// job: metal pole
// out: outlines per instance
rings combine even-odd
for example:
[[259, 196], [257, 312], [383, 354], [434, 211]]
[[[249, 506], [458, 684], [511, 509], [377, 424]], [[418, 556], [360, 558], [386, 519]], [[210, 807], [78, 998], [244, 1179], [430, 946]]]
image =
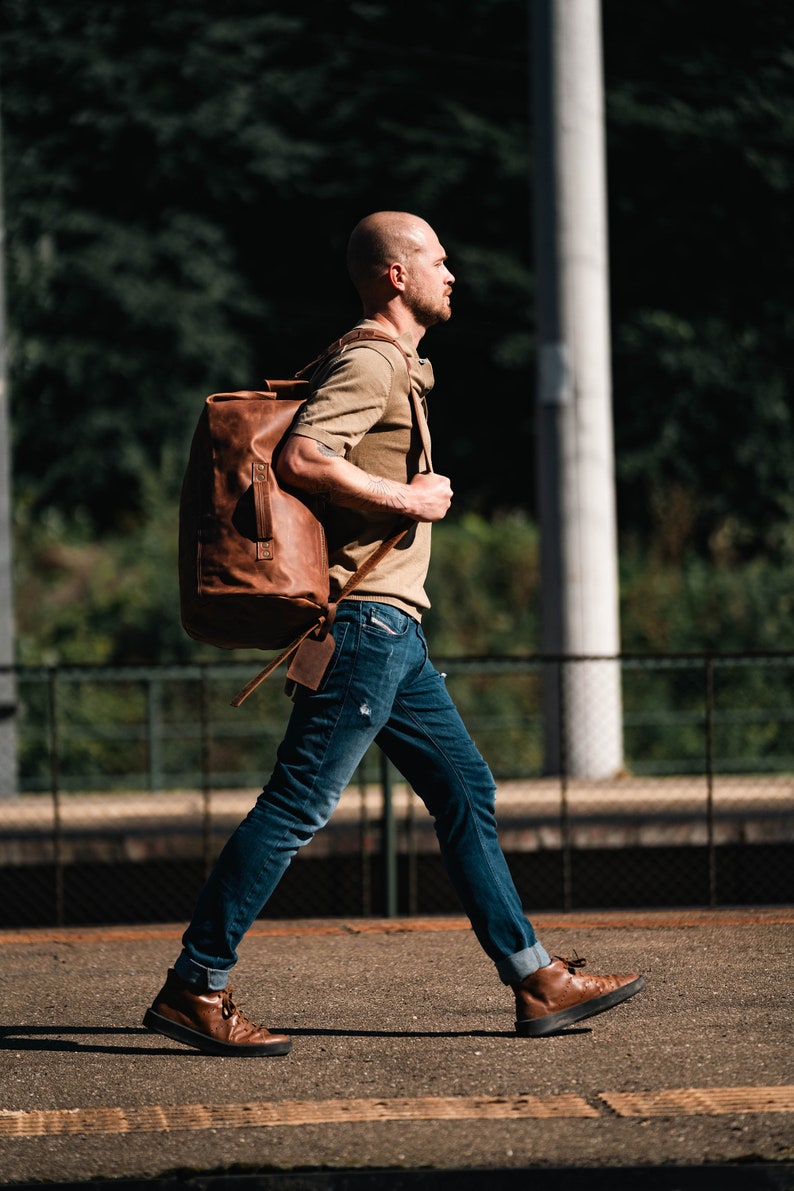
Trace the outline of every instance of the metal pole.
[[710, 909], [717, 908], [717, 863], [714, 826], [714, 776], [713, 772], [714, 754], [714, 658], [708, 655], [705, 664], [705, 696], [706, 710], [705, 723], [707, 802], [706, 813], [708, 872], [708, 892]]
[[[568, 731], [567, 753], [570, 777], [611, 777], [623, 767], [622, 722], [619, 662], [619, 624], [612, 426], [602, 65], [599, 0], [531, 0], [534, 152], [534, 217], [538, 344], [537, 399], [537, 438], [541, 557], [542, 646], [544, 654], [606, 658], [578, 664], [571, 674], [562, 673]], [[558, 691], [550, 688], [544, 695], [546, 770], [553, 773], [559, 756]]]
[[212, 779], [212, 753], [210, 715], [209, 679], [206, 665], [201, 665], [200, 670], [200, 722], [201, 768], [202, 818], [202, 851], [204, 874], [205, 880], [209, 875], [213, 865], [212, 846], [212, 820], [211, 801]]
[[397, 918], [398, 910], [397, 841], [395, 816], [394, 812], [391, 768], [387, 757], [382, 752], [380, 755], [382, 792], [383, 796], [383, 850], [384, 860], [386, 916], [390, 918]]
[[568, 729], [566, 709], [565, 675], [571, 668], [561, 663], [556, 663], [557, 675], [556, 687], [559, 697], [559, 736], [560, 752], [559, 759], [560, 791], [560, 814], [563, 910], [570, 913], [573, 908], [572, 830], [568, 792]]
[[63, 833], [60, 781], [61, 774], [60, 761], [60, 739], [58, 714], [57, 667], [50, 667], [48, 679], [48, 704], [50, 735], [50, 788], [53, 810], [53, 858], [54, 880], [55, 918], [56, 925], [63, 925], [65, 921], [65, 887]]
[[369, 817], [367, 805], [367, 779], [368, 773], [367, 754], [358, 766], [358, 776], [360, 819], [361, 884], [361, 912], [363, 917], [370, 917], [372, 913], [372, 889], [371, 854], [372, 850]]
[[145, 680], [147, 715], [147, 746], [148, 788], [150, 793], [156, 793], [163, 789], [163, 766], [162, 745], [163, 741], [162, 704], [162, 681], [159, 677], [149, 674]]

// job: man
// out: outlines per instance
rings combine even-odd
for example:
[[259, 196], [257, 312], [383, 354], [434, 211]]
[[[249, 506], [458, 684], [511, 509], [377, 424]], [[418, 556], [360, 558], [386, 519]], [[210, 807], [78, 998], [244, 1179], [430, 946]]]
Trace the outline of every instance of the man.
[[249, 1021], [235, 1005], [226, 986], [239, 942], [268, 899], [295, 854], [327, 822], [367, 748], [375, 741], [423, 800], [432, 816], [447, 872], [480, 943], [516, 999], [516, 1030], [523, 1035], [545, 1035], [613, 1007], [645, 986], [641, 975], [586, 977], [576, 972], [583, 960], [550, 959], [525, 916], [496, 835], [493, 777], [469, 736], [445, 688], [444, 679], [429, 662], [420, 621], [428, 602], [424, 589], [432, 524], [446, 515], [453, 495], [449, 479], [431, 471], [416, 424], [433, 383], [432, 366], [416, 352], [428, 326], [450, 319], [453, 278], [437, 235], [424, 220], [403, 212], [379, 212], [362, 220], [351, 234], [348, 267], [363, 304], [362, 328], [386, 332], [396, 343], [364, 339], [324, 362], [278, 462], [279, 478], [295, 487], [325, 495], [332, 589], [337, 594], [361, 563], [407, 519], [411, 529], [339, 606], [333, 628], [334, 652], [318, 691], [296, 687], [292, 714], [270, 779], [254, 807], [229, 840], [198, 901], [179, 956], [143, 1022], [148, 1028], [208, 1053], [266, 1055], [286, 1054], [291, 1041]]

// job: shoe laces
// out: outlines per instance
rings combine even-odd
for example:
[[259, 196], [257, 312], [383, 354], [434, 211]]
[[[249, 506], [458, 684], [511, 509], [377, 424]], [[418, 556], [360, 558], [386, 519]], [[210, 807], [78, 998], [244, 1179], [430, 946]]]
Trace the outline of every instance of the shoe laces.
[[224, 1019], [229, 1019], [236, 1014], [241, 1021], [249, 1022], [248, 1020], [235, 1003], [232, 996], [233, 988], [227, 988], [221, 991], [221, 1005], [222, 1015]]
[[558, 960], [566, 966], [569, 973], [573, 975], [577, 969], [583, 968], [587, 962], [586, 957], [580, 957], [575, 950], [572, 957], [561, 955], [555, 955], [554, 959]]

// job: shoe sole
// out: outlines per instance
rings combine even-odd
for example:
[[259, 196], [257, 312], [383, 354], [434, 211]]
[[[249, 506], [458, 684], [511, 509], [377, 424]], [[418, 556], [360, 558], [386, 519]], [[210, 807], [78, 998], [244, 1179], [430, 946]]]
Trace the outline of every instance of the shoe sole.
[[200, 1032], [179, 1024], [149, 1009], [144, 1016], [143, 1026], [154, 1033], [160, 1034], [208, 1054], [219, 1055], [252, 1056], [278, 1056], [288, 1054], [292, 1044], [290, 1039], [275, 1040], [271, 1043], [245, 1045], [230, 1043], [208, 1037]]
[[595, 1016], [609, 1010], [640, 992], [646, 985], [645, 976], [640, 976], [632, 982], [612, 991], [564, 1010], [539, 1018], [516, 1021], [515, 1025], [517, 1034], [524, 1037], [537, 1037], [555, 1034], [579, 1021]]

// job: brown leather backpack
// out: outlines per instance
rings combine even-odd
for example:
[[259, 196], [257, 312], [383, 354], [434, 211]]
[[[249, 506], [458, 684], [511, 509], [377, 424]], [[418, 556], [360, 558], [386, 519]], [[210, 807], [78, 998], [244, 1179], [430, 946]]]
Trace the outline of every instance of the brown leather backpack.
[[[310, 390], [310, 382], [301, 377], [329, 357], [364, 339], [397, 343], [386, 333], [360, 328], [336, 341], [291, 380], [266, 381], [264, 390], [212, 394], [206, 400], [193, 438], [182, 488], [179, 521], [179, 579], [182, 625], [192, 639], [223, 648], [285, 649], [232, 702], [238, 706], [256, 686], [310, 636], [322, 644], [302, 651], [305, 672], [292, 663], [290, 677], [316, 686], [323, 671], [318, 662], [334, 648], [329, 632], [336, 607], [330, 604], [328, 562], [320, 505], [308, 495], [281, 485], [274, 468], [278, 452]], [[402, 524], [394, 535], [375, 552], [351, 578], [339, 598], [343, 598], [365, 577], [408, 528]], [[419, 424], [426, 443], [424, 419]]]

